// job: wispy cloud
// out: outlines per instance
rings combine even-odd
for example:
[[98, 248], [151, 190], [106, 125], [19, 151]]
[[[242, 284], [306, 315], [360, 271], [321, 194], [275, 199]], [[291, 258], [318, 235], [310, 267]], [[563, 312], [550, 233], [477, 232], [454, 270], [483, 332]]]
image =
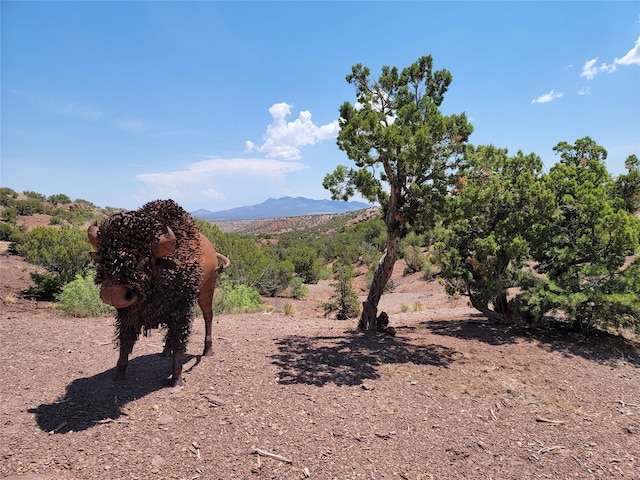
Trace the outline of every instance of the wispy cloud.
[[51, 109], [64, 115], [93, 121], [102, 117], [104, 112], [100, 108], [87, 104], [70, 101], [49, 101]]
[[640, 65], [640, 37], [637, 38], [635, 46], [631, 49], [621, 58], [614, 58], [614, 64], [619, 65]]
[[267, 183], [273, 186], [278, 185], [283, 185], [287, 174], [310, 168], [303, 163], [273, 159], [239, 158], [215, 158], [189, 164], [185, 169], [166, 172], [159, 172], [139, 174], [135, 178], [148, 186], [147, 196], [160, 198], [167, 197], [178, 199], [202, 199], [221, 200], [240, 195], [245, 199], [250, 198], [256, 193]]
[[257, 159], [232, 158], [228, 159], [212, 159], [191, 163], [186, 169], [168, 172], [148, 173], [137, 175], [137, 179], [146, 183], [167, 184], [179, 184], [206, 183], [219, 175], [249, 175], [281, 179], [288, 173], [307, 169], [307, 165], [297, 162], [289, 162], [272, 159]]
[[102, 117], [104, 113], [102, 109], [93, 105], [72, 100], [59, 98], [43, 95], [35, 94], [18, 90], [11, 90], [11, 94], [24, 99], [36, 107], [50, 111], [61, 115], [78, 118], [91, 121], [95, 121]]
[[551, 91], [536, 98], [531, 101], [532, 104], [541, 103], [548, 103], [563, 96], [563, 92], [556, 92], [552, 89]]
[[589, 80], [593, 79], [596, 74], [601, 73], [613, 73], [617, 68], [615, 64], [608, 64], [603, 62], [599, 66], [597, 65], [598, 57], [592, 59], [585, 62], [582, 69], [580, 76], [588, 79]]
[[591, 91], [590, 86], [585, 86], [578, 91], [578, 95], [583, 96], [592, 94], [591, 93]]
[[123, 118], [117, 119], [112, 122], [113, 126], [121, 130], [134, 134], [141, 134], [147, 132], [149, 128], [147, 124], [142, 120], [138, 118], [134, 117], [127, 117]]
[[301, 111], [297, 119], [287, 123], [287, 118], [291, 113], [292, 105], [283, 102], [274, 104], [269, 108], [269, 112], [272, 116], [273, 120], [262, 137], [264, 143], [260, 146], [256, 146], [252, 141], [246, 141], [246, 149], [249, 153], [254, 150], [266, 153], [267, 158], [279, 158], [285, 160], [297, 160], [301, 158], [301, 147], [315, 144], [328, 139], [336, 138], [339, 130], [338, 119], [328, 124], [319, 126], [312, 122], [310, 111]]

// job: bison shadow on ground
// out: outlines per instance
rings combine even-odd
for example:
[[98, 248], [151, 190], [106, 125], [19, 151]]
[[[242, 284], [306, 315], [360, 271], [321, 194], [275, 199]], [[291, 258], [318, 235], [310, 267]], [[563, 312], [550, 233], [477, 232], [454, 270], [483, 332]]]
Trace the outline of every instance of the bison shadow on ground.
[[[124, 381], [114, 381], [115, 368], [110, 369], [92, 376], [73, 380], [66, 388], [65, 395], [50, 404], [43, 404], [28, 410], [35, 415], [36, 422], [42, 431], [56, 433], [65, 433], [85, 430], [105, 421], [116, 421], [125, 414], [121, 408], [129, 402], [142, 398], [155, 391], [168, 387], [166, 380], [170, 373], [171, 359], [158, 354], [150, 354], [131, 358]], [[185, 363], [194, 358], [197, 362], [186, 371], [192, 370], [200, 361], [200, 357], [186, 354]]]
[[280, 353], [273, 356], [273, 364], [280, 368], [279, 377], [279, 384], [304, 384], [320, 386], [330, 383], [340, 386], [360, 385], [365, 381], [379, 378], [378, 368], [383, 365], [409, 363], [446, 367], [456, 359], [458, 352], [447, 347], [436, 345], [415, 345], [399, 336], [395, 337], [380, 334], [374, 335], [357, 332], [347, 332], [341, 336], [323, 336], [317, 337], [289, 336], [276, 341]]
[[540, 348], [552, 352], [558, 352], [566, 356], [578, 356], [593, 361], [614, 366], [619, 361], [623, 361], [640, 368], [640, 343], [620, 335], [599, 330], [593, 331], [588, 335], [569, 329], [568, 324], [560, 322], [552, 322], [543, 327], [533, 328], [524, 328], [489, 322], [485, 320], [439, 320], [424, 322], [418, 325], [415, 329], [423, 329], [433, 334], [483, 342], [492, 345], [501, 345], [514, 344], [522, 341], [531, 342], [536, 342]]

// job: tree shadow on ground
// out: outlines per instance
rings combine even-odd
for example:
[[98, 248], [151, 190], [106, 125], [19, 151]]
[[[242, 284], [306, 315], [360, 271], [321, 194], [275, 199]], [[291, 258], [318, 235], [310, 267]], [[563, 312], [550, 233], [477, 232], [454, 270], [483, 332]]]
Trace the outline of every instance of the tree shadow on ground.
[[418, 330], [423, 329], [433, 334], [483, 342], [492, 345], [514, 344], [522, 341], [535, 342], [542, 348], [551, 352], [559, 352], [566, 356], [577, 356], [601, 363], [609, 364], [621, 360], [640, 368], [640, 343], [620, 335], [599, 330], [594, 331], [587, 335], [570, 329], [566, 323], [555, 321], [543, 327], [529, 328], [518, 327], [484, 321], [479, 320], [439, 320], [423, 322], [416, 326]]
[[280, 368], [279, 377], [279, 384], [304, 384], [320, 386], [331, 383], [341, 386], [361, 385], [363, 381], [379, 378], [378, 368], [382, 365], [408, 363], [446, 367], [455, 360], [456, 350], [437, 345], [414, 345], [399, 337], [365, 334], [358, 332], [348, 332], [341, 336], [304, 337], [295, 335], [286, 337], [276, 342], [280, 353], [273, 356], [273, 364]]
[[[171, 359], [158, 354], [150, 354], [131, 358], [124, 381], [114, 381], [115, 368], [110, 369], [90, 377], [74, 379], [66, 388], [66, 393], [51, 404], [42, 404], [27, 411], [33, 414], [40, 429], [45, 432], [66, 433], [73, 431], [83, 431], [106, 421], [116, 420], [127, 414], [121, 410], [124, 405], [168, 386], [166, 382], [170, 372]], [[185, 372], [192, 370], [200, 361], [199, 356], [185, 355], [185, 363], [196, 357], [196, 363]]]

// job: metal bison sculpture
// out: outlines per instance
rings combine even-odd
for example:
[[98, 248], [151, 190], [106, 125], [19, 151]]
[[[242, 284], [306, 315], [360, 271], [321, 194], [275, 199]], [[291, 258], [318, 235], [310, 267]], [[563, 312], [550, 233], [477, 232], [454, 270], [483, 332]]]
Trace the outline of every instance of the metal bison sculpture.
[[146, 204], [136, 211], [128, 211], [112, 214], [100, 224], [95, 223], [88, 228], [89, 241], [95, 250], [91, 255], [96, 264], [96, 283], [100, 285], [100, 294], [102, 301], [116, 308], [116, 340], [119, 347], [119, 356], [116, 367], [116, 379], [123, 379], [133, 347], [142, 332], [146, 335], [151, 328], [167, 327], [164, 354], [172, 354], [171, 385], [182, 386], [182, 365], [191, 328], [194, 304], [197, 299], [205, 320], [204, 356], [212, 355], [212, 301], [219, 271], [231, 265], [228, 258], [216, 252], [209, 240], [199, 231], [189, 214], [172, 200], [157, 200]]

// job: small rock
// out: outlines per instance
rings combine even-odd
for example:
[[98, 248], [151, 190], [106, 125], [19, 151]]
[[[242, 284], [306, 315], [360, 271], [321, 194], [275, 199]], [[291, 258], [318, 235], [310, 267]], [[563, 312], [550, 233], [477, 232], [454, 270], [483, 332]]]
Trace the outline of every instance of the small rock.
[[163, 466], [165, 463], [165, 459], [161, 456], [157, 454], [153, 457], [151, 464], [152, 463], [153, 466], [158, 467], [158, 468]]
[[167, 414], [162, 414], [158, 420], [159, 425], [166, 425], [171, 423], [174, 421], [173, 417]]

